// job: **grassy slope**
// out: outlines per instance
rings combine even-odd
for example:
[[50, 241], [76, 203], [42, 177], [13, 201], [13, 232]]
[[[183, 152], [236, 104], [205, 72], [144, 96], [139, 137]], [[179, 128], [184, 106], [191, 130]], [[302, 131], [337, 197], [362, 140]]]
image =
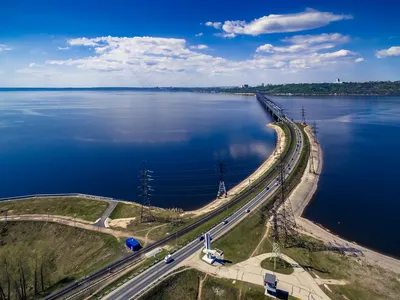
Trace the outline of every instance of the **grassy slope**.
[[[104, 266], [121, 257], [128, 253], [120, 243], [112, 236], [107, 234], [89, 231], [54, 223], [36, 222], [8, 222], [7, 227], [4, 227], [5, 223], [0, 221], [1, 234], [0, 265], [7, 259], [8, 263], [14, 271], [12, 273], [16, 273], [15, 266], [21, 261], [29, 274], [33, 273], [34, 266], [36, 258], [39, 262], [43, 261], [46, 269], [46, 288], [54, 288], [60, 285], [60, 283], [66, 283], [88, 274], [99, 268]], [[4, 265], [0, 269], [0, 283], [6, 277], [2, 273]], [[28, 281], [32, 287], [32, 278]]]
[[[344, 279], [349, 283], [341, 287], [332, 285], [329, 286], [333, 293], [326, 290], [325, 291], [330, 298], [334, 300], [342, 300], [344, 295], [349, 299], [361, 300], [366, 299], [397, 299], [400, 294], [400, 281], [395, 273], [385, 270], [375, 265], [374, 266], [366, 265], [363, 261], [359, 261], [353, 258], [333, 252], [325, 251], [311, 251], [301, 248], [292, 248], [286, 249], [282, 247], [281, 251], [292, 258], [305, 268], [310, 271], [312, 275], [316, 274], [322, 278]], [[304, 236], [302, 238], [308, 241], [313, 240], [312, 238]], [[320, 241], [314, 241], [317, 243]]]
[[[155, 287], [140, 298], [142, 300], [160, 300], [164, 299], [189, 300], [197, 300], [200, 279], [204, 279], [205, 274], [196, 270], [191, 269], [172, 276], [168, 278]], [[223, 300], [228, 299], [239, 299], [240, 289], [241, 291], [241, 299], [252, 300], [259, 300], [269, 299], [264, 294], [264, 288], [260, 286], [238, 281], [234, 282], [231, 280], [222, 279], [210, 276], [208, 276], [203, 283], [201, 300], [215, 300], [219, 299]]]
[[35, 198], [24, 200], [16, 200], [0, 202], [0, 210], [8, 210], [8, 215], [32, 214], [44, 214], [68, 216], [73, 217], [75, 214], [77, 218], [79, 218], [90, 221], [94, 221], [101, 217], [102, 214], [108, 206], [108, 202], [72, 197], [70, 198]]

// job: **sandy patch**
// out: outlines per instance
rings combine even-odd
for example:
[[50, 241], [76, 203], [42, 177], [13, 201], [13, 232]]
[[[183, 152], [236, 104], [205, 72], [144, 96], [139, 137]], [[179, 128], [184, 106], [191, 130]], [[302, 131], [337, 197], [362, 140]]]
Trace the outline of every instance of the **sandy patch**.
[[127, 228], [127, 227], [130, 223], [131, 222], [136, 220], [136, 217], [132, 217], [134, 218], [127, 218], [115, 219], [111, 219], [108, 223], [108, 224], [110, 227], [114, 227]]

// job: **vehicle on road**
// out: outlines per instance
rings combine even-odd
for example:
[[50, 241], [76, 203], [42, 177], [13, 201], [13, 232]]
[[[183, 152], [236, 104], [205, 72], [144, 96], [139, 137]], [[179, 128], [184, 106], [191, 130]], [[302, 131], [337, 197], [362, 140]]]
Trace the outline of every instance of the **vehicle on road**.
[[268, 186], [264, 189], [267, 191], [270, 189]]
[[164, 262], [167, 264], [173, 261], [173, 258], [171, 254], [169, 254], [164, 258]]
[[249, 207], [246, 211], [246, 213], [249, 213], [250, 211]]
[[200, 241], [204, 240], [204, 235], [200, 235], [198, 238], [199, 242]]
[[279, 184], [279, 182], [277, 182], [276, 181], [275, 186], [278, 186]]
[[228, 220], [224, 220], [222, 223], [222, 225], [226, 225], [228, 222]]

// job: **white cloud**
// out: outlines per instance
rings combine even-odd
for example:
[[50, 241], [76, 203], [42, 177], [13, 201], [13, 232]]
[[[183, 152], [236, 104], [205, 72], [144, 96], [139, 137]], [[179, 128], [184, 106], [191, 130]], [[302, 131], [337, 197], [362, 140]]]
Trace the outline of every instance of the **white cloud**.
[[193, 45], [188, 48], [193, 49], [202, 50], [210, 48], [208, 46], [203, 44], [198, 44], [200, 45]]
[[360, 58], [355, 59], [355, 63], [359, 63], [365, 61], [364, 58], [360, 57]]
[[205, 26], [212, 27], [214, 27], [216, 29], [220, 29], [222, 25], [222, 23], [220, 22], [213, 22], [209, 21], [205, 23]]
[[7, 51], [11, 51], [12, 49], [13, 48], [6, 46], [8, 45], [2, 44], [0, 44], [0, 52]]
[[283, 42], [287, 42], [295, 44], [313, 44], [330, 43], [339, 44], [346, 43], [350, 41], [350, 37], [348, 36], [343, 35], [339, 33], [334, 33], [330, 34], [324, 33], [323, 34], [315, 35], [296, 35], [282, 40]]
[[256, 49], [256, 52], [261, 53], [263, 52], [268, 53], [294, 53], [299, 52], [316, 51], [322, 49], [329, 49], [335, 47], [335, 45], [333, 44], [324, 44], [316, 46], [311, 47], [305, 44], [301, 45], [293, 45], [281, 47], [277, 47], [270, 44], [266, 44], [261, 46]]
[[62, 50], [61, 51], [63, 50], [67, 50], [71, 48], [69, 47], [58, 47], [58, 50]]
[[201, 32], [194, 35], [197, 37], [203, 36], [203, 33]]
[[[263, 34], [289, 32], [294, 32], [313, 29], [325, 26], [332, 22], [348, 19], [352, 19], [352, 16], [343, 14], [339, 15], [328, 12], [322, 12], [308, 8], [305, 12], [283, 15], [271, 14], [249, 22], [237, 20], [233, 21], [225, 21], [222, 27], [222, 29], [225, 33], [238, 35], [240, 34], [256, 36]], [[221, 28], [221, 22], [207, 22], [205, 26], [212, 26], [217, 29]]]
[[387, 49], [384, 49], [376, 52], [376, 57], [379, 58], [383, 58], [391, 56], [400, 56], [400, 46], [393, 46]]
[[29, 66], [29, 68], [35, 67], [36, 65], [36, 63], [30, 63]]
[[216, 34], [212, 34], [215, 36], [225, 38], [232, 38], [236, 37], [236, 34], [234, 33], [214, 33]]
[[348, 36], [344, 36], [338, 33], [329, 34], [323, 33], [325, 34], [313, 35], [299, 35], [288, 38], [283, 39], [280, 41], [292, 44], [288, 46], [274, 46], [270, 44], [266, 44], [259, 47], [256, 50], [257, 53], [288, 53], [309, 52], [313, 52], [324, 49], [329, 49], [333, 48], [337, 45], [350, 41], [350, 38]]
[[[316, 47], [327, 47], [327, 43], [307, 45], [306, 49], [293, 47], [300, 45], [293, 44], [286, 46], [290, 51], [278, 51], [282, 48], [267, 44], [264, 48], [271, 48], [274, 52], [254, 52], [254, 56], [248, 59], [240, 60], [232, 60], [203, 53], [199, 50], [207, 45], [197, 45], [189, 46], [184, 39], [148, 37], [109, 37], [78, 38], [67, 41], [70, 47], [82, 47], [92, 48], [90, 55], [62, 60], [49, 59], [43, 64], [32, 63], [29, 68], [18, 70], [18, 80], [30, 86], [38, 85], [45, 86], [183, 86], [204, 85], [229, 85], [242, 81], [251, 82], [251, 79], [259, 81], [269, 81], [265, 76], [271, 76], [272, 82], [281, 82], [296, 81], [294, 73], [301, 72], [300, 78], [304, 81], [308, 78], [323, 79], [316, 74], [331, 72], [337, 74], [336, 68], [340, 68], [343, 64], [354, 63], [356, 54], [348, 50], [342, 50], [323, 53], [315, 52]], [[303, 73], [312, 68], [307, 76]], [[332, 73], [327, 78], [334, 77]]]

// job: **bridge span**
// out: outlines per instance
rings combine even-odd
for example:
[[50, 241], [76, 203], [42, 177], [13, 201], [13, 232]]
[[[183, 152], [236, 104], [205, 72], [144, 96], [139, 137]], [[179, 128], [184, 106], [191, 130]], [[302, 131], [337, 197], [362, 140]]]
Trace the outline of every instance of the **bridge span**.
[[285, 115], [282, 108], [276, 103], [272, 100], [264, 95], [260, 93], [256, 93], [256, 97], [259, 102], [263, 108], [271, 114], [275, 122], [276, 121], [282, 121], [285, 119]]

